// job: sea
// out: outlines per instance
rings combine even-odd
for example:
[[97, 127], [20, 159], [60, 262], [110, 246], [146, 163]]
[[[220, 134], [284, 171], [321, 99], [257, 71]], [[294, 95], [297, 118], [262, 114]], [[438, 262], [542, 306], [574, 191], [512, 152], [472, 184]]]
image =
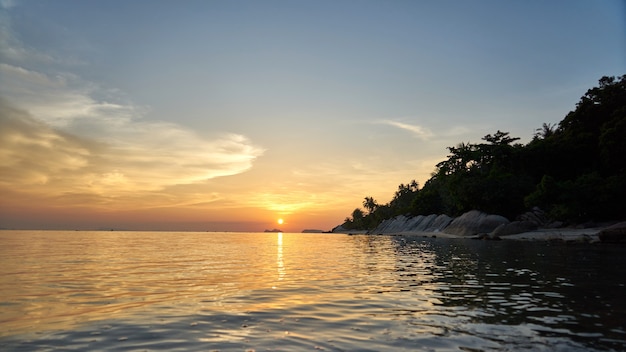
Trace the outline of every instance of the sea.
[[274, 233], [72, 231], [0, 231], [0, 351], [469, 351], [626, 351], [626, 246], [605, 244], [579, 244], [539, 241], [487, 241], [414, 236]]

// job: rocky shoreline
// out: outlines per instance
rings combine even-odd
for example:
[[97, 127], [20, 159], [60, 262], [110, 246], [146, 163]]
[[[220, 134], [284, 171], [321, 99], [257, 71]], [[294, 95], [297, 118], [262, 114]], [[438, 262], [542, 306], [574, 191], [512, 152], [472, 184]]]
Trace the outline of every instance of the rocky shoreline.
[[375, 229], [368, 231], [353, 231], [337, 227], [331, 232], [353, 234], [417, 236], [451, 238], [464, 238], [488, 240], [532, 240], [570, 242], [591, 243], [605, 242], [610, 243], [626, 243], [626, 222], [601, 224], [590, 224], [586, 226], [570, 227], [563, 227], [562, 223], [549, 221], [540, 209], [535, 208], [530, 212], [523, 214], [514, 221], [510, 221], [506, 218], [499, 215], [489, 214], [474, 210], [466, 213], [456, 218], [452, 218], [446, 215], [408, 216], [401, 215], [381, 222]]

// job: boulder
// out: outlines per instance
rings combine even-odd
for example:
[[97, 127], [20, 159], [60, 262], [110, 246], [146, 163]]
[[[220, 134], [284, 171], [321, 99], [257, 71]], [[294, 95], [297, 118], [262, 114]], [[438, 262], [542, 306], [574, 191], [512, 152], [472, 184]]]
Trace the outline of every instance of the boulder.
[[476, 210], [472, 210], [453, 220], [444, 230], [445, 233], [462, 236], [473, 236], [477, 234], [490, 233], [502, 224], [508, 224], [510, 221], [503, 216], [487, 214]]
[[597, 234], [601, 242], [607, 242], [611, 243], [626, 242], [626, 222], [622, 222], [613, 225], [602, 230]]
[[404, 215], [400, 215], [393, 218], [385, 220], [378, 225], [374, 230], [370, 231], [370, 233], [379, 234], [383, 234], [396, 233], [400, 232], [409, 231], [413, 228], [418, 225], [424, 216], [408, 217]]
[[432, 214], [431, 215], [425, 216], [421, 216], [421, 218], [419, 222], [415, 224], [415, 225], [411, 230], [413, 231], [424, 232], [426, 228], [430, 227], [429, 226], [434, 220], [437, 216], [438, 215]]
[[419, 215], [409, 219], [406, 223], [402, 231], [412, 231], [421, 224], [425, 217], [421, 215]]
[[407, 224], [411, 219], [403, 215], [400, 215], [393, 218], [384, 220], [374, 229], [368, 232], [370, 233], [379, 234], [401, 232], [407, 225]]
[[400, 232], [408, 225], [406, 224], [410, 222], [410, 218], [407, 217], [403, 215], [400, 215], [396, 217], [391, 219], [390, 220], [385, 227], [386, 228], [381, 229], [375, 232], [379, 233], [393, 233]]
[[507, 224], [502, 224], [497, 227], [491, 232], [490, 237], [498, 237], [516, 234], [533, 231], [539, 228], [535, 222], [527, 221], [514, 221]]
[[341, 225], [339, 225], [335, 227], [330, 231], [333, 233], [346, 233], [350, 231], [350, 230], [345, 228]]
[[444, 230], [453, 220], [452, 218], [447, 215], [443, 214], [437, 216], [428, 227], [423, 230], [426, 232], [439, 232]]
[[404, 232], [439, 232], [449, 225], [452, 220], [453, 219], [446, 215], [440, 215], [432, 214], [427, 216], [421, 215], [410, 217], [404, 215], [400, 215], [393, 218], [382, 221], [377, 227], [368, 232], [372, 234], [386, 234]]

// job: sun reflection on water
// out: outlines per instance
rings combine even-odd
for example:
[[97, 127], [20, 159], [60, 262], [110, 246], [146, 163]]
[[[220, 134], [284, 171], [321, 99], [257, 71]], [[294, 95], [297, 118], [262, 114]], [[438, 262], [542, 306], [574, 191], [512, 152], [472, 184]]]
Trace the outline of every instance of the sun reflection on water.
[[[624, 284], [615, 277], [624, 277], [623, 250], [608, 253], [605, 247], [584, 248], [584, 261], [576, 246], [549, 246], [533, 243], [467, 241], [395, 236], [355, 236], [316, 234], [215, 233], [33, 232], [0, 231], [0, 308], [0, 346], [10, 340], [22, 350], [43, 350], [53, 339], [36, 339], [26, 348], [22, 348], [26, 334], [52, 336], [58, 345], [78, 350], [102, 350], [119, 343], [129, 347], [182, 343], [185, 350], [215, 349], [225, 350], [270, 349], [385, 350], [421, 346], [436, 350], [531, 350], [566, 350], [570, 351], [625, 350], [623, 324], [613, 318], [624, 313]], [[592, 295], [602, 304], [604, 312], [586, 298]]]
[[[277, 265], [278, 277], [278, 281], [282, 281], [285, 278], [286, 272], [284, 264], [283, 255], [283, 233], [278, 233], [277, 236]], [[276, 289], [276, 286], [272, 287]]]

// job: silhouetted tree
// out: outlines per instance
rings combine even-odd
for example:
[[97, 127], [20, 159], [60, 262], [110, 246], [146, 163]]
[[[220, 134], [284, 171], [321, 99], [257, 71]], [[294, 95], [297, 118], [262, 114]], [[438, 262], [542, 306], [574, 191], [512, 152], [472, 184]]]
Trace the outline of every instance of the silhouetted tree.
[[410, 183], [406, 184], [400, 184], [392, 199], [389, 204], [390, 210], [396, 215], [405, 213], [410, 212], [412, 203], [414, 199], [419, 191], [419, 184], [413, 179]]
[[526, 209], [538, 205], [548, 212], [553, 219], [576, 222], [590, 220], [626, 219], [626, 209], [623, 205], [626, 193], [626, 75], [619, 77], [601, 77], [598, 86], [588, 90], [576, 106], [558, 125], [546, 123], [536, 130], [531, 141], [526, 146], [515, 142], [520, 139], [499, 130], [482, 138], [483, 144], [462, 143], [447, 148], [449, 152], [447, 159], [437, 164], [435, 172], [420, 191], [415, 179], [408, 184], [400, 184], [389, 204], [380, 205], [371, 197], [366, 197], [363, 203], [369, 214], [354, 215], [351, 221], [354, 227], [356, 218], [361, 218], [361, 228], [373, 228], [384, 219], [409, 212], [416, 215], [423, 214], [443, 213], [454, 216], [473, 209], [499, 214], [512, 218]]
[[556, 126], [557, 128], [556, 124], [544, 123], [543, 123], [542, 127], [535, 130], [535, 133], [533, 137], [535, 139], [545, 139], [551, 137], [555, 132]]
[[363, 206], [368, 210], [369, 214], [373, 214], [379, 206], [375, 199], [372, 197], [365, 197], [363, 202]]

